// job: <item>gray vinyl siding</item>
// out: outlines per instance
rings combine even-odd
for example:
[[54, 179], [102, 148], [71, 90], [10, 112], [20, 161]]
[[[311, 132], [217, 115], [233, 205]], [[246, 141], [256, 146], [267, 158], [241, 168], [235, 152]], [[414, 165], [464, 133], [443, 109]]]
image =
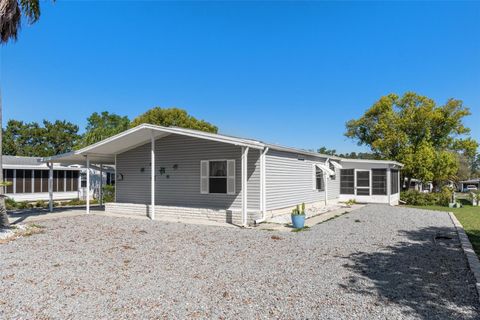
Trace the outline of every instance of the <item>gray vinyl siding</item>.
[[340, 190], [340, 170], [336, 168], [335, 169], [335, 180], [328, 180], [328, 199], [330, 200], [337, 199], [339, 198]]
[[[302, 203], [311, 203], [325, 200], [325, 191], [318, 191], [313, 189], [313, 164], [316, 162], [325, 162], [326, 158], [321, 158], [306, 156], [300, 156], [305, 160], [299, 160], [297, 154], [274, 150], [270, 150], [266, 156], [266, 202], [267, 210], [271, 210], [289, 207]], [[328, 187], [329, 199], [338, 198], [339, 190], [339, 176], [337, 175], [336, 180], [329, 180]]]
[[[156, 141], [155, 147], [156, 151], [156, 177], [155, 196], [157, 205], [226, 209], [241, 209], [241, 147], [223, 143], [196, 138], [177, 135], [169, 135]], [[117, 173], [123, 174], [123, 181], [117, 181], [116, 185], [117, 191], [117, 202], [126, 203], [150, 204], [150, 161], [151, 157], [150, 150], [150, 142], [139, 147], [117, 155]], [[235, 180], [235, 195], [219, 194], [200, 194], [200, 160], [228, 160], [234, 158], [236, 175]], [[257, 210], [260, 206], [260, 189], [259, 150], [250, 149], [248, 156], [248, 209]], [[160, 168], [165, 168], [165, 174], [160, 175]], [[175, 171], [174, 165], [179, 166]], [[141, 173], [141, 168], [145, 169]]]

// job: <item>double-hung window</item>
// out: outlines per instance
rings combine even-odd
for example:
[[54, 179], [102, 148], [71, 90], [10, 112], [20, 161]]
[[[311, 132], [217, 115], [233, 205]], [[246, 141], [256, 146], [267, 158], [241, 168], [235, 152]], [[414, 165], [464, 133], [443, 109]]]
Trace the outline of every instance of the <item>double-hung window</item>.
[[200, 164], [200, 172], [201, 176], [200, 187], [200, 192], [203, 194], [235, 194], [235, 160], [203, 160]]
[[323, 171], [321, 169], [316, 166], [315, 167], [315, 189], [319, 191], [324, 191], [325, 186], [324, 175]]
[[356, 194], [360, 196], [369, 196], [370, 194], [370, 171], [368, 170], [362, 171], [364, 170], [357, 170], [356, 173]]

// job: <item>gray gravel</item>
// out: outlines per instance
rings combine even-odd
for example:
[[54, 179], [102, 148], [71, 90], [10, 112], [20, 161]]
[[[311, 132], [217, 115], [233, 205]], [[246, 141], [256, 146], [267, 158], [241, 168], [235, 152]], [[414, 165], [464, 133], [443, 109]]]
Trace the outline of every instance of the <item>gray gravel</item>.
[[[99, 216], [81, 216], [44, 221], [45, 232], [0, 245], [0, 319], [65, 318], [77, 319], [210, 318], [244, 318], [387, 319], [476, 319], [480, 309], [472, 275], [468, 269], [451, 221], [446, 213], [384, 206], [366, 207], [313, 227], [308, 232], [286, 233], [184, 224]], [[435, 239], [436, 235], [453, 236], [453, 240]]]

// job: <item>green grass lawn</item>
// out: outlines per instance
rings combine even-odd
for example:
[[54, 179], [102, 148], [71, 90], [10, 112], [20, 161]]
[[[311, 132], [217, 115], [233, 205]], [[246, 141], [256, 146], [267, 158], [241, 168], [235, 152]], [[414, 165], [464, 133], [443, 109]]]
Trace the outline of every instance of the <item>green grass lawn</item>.
[[421, 209], [427, 209], [441, 211], [453, 212], [457, 218], [463, 226], [471, 242], [476, 253], [480, 256], [480, 207], [474, 207], [470, 205], [465, 201], [459, 200], [463, 202], [463, 208], [451, 208], [439, 206], [409, 206]]

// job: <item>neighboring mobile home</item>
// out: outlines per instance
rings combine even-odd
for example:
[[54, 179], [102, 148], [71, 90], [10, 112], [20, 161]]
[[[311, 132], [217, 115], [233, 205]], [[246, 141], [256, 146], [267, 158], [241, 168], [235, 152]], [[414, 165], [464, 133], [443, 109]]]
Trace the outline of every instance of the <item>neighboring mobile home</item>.
[[149, 215], [152, 219], [156, 215], [189, 217], [231, 222], [246, 225], [288, 212], [296, 205], [305, 202], [307, 207], [354, 199], [359, 202], [372, 202], [398, 205], [400, 185], [399, 174], [402, 164], [394, 161], [353, 160], [270, 144], [254, 140], [173, 127], [166, 127], [144, 124], [80, 150], [42, 160], [46, 162], [52, 162], [84, 164], [88, 167], [101, 164], [114, 165], [116, 169], [116, 188], [115, 203], [106, 203], [106, 211], [117, 213]]
[[[16, 201], [26, 201], [31, 202], [41, 200], [49, 200], [49, 182], [50, 168], [47, 164], [42, 162], [40, 157], [28, 157], [4, 155], [2, 159], [4, 181], [10, 182], [9, 186], [4, 187], [4, 194], [8, 197]], [[52, 194], [53, 200], [85, 199], [86, 195], [86, 168], [76, 165], [63, 165], [59, 163], [54, 163], [51, 169], [52, 179]], [[99, 193], [100, 179], [101, 170], [97, 167], [90, 167], [91, 176], [90, 191], [90, 198], [96, 198]], [[103, 184], [110, 184], [114, 183], [114, 170], [107, 168], [102, 169], [103, 180]]]

